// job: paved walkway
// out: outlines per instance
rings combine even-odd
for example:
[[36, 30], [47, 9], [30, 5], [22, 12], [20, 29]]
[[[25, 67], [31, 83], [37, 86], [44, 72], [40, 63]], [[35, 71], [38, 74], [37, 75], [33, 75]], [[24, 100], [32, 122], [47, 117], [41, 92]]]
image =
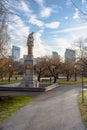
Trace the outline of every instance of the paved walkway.
[[77, 96], [79, 93], [81, 89], [81, 86], [79, 85], [73, 85], [69, 86], [62, 86], [51, 91], [44, 93], [43, 93], [40, 95], [36, 96], [36, 99], [34, 96], [33, 102], [32, 102], [23, 108], [18, 111], [18, 112], [14, 114], [6, 121], [0, 126], [0, 130], [86, 130], [86, 129], [83, 124], [79, 110], [77, 100]]

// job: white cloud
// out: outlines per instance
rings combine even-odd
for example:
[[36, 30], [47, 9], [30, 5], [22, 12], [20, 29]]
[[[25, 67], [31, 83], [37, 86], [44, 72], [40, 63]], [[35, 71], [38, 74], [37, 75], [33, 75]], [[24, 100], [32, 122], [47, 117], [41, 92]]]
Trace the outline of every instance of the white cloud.
[[[29, 2], [28, 4], [24, 1], [23, 0], [19, 1], [19, 3], [17, 4], [17, 9], [19, 9], [19, 10], [24, 12], [25, 13], [30, 13], [28, 14], [29, 16], [32, 12], [32, 11], [29, 6]], [[16, 6], [14, 7], [15, 9], [16, 7]], [[17, 12], [16, 11], [16, 13], [17, 13]]]
[[60, 54], [63, 58], [64, 54], [66, 48], [70, 48], [71, 47], [67, 39], [65, 38], [56, 38], [58, 37], [55, 38], [51, 37], [53, 38], [49, 41], [51, 41], [51, 45], [45, 45], [46, 54], [48, 54], [52, 55], [53, 50], [54, 51], [58, 52], [58, 54]]
[[38, 20], [36, 16], [34, 15], [32, 15], [29, 20], [30, 23], [36, 25], [40, 27], [42, 27], [44, 24], [42, 21]]
[[13, 30], [14, 34], [18, 35], [19, 36], [24, 36], [28, 35], [29, 31], [29, 27], [25, 25], [23, 21], [20, 17], [16, 16], [14, 16], [13, 19], [13, 21], [16, 21], [14, 22], [10, 25], [9, 24], [9, 29]]
[[87, 2], [87, 0], [81, 0], [81, 3], [84, 4]]
[[54, 43], [58, 44], [55, 46], [55, 50], [59, 50], [57, 51], [63, 56], [66, 48], [72, 47], [70, 45], [70, 44], [66, 38], [55, 38], [54, 41]]
[[49, 28], [54, 29], [59, 27], [60, 23], [61, 22], [53, 22], [45, 24], [46, 27]]
[[[87, 26], [81, 26], [79, 27], [74, 27], [61, 30], [57, 31], [54, 32], [56, 33], [64, 33], [76, 31], [80, 30], [87, 29]], [[52, 33], [54, 33], [53, 31]]]
[[13, 24], [17, 26], [19, 26], [17, 27], [23, 26], [24, 22], [23, 24], [23, 21], [19, 16], [15, 15], [14, 14], [13, 19], [12, 26]]
[[9, 29], [13, 30], [14, 28], [10, 23], [9, 25]]
[[84, 30], [80, 30], [82, 31], [77, 30], [76, 32], [72, 32], [70, 35], [72, 36], [73, 41], [81, 37], [81, 38], [85, 39], [87, 36], [87, 28]]
[[44, 7], [41, 11], [41, 17], [49, 17], [51, 15], [52, 9], [53, 8], [48, 7]]
[[16, 36], [12, 34], [9, 36], [11, 37], [11, 41], [16, 39]]
[[27, 55], [28, 51], [27, 53], [27, 46], [25, 45], [26, 46], [20, 45], [17, 46], [20, 47], [20, 53], [21, 51], [20, 56], [20, 58], [23, 58], [24, 55]]
[[73, 16], [73, 19], [78, 19], [79, 17], [79, 11], [76, 7], [75, 12]]
[[67, 16], [63, 18], [66, 20], [68, 20], [70, 18]]
[[29, 9], [29, 4], [27, 7], [27, 4], [25, 2], [21, 1], [21, 4], [22, 8], [21, 9], [27, 12], [31, 11]]
[[70, 47], [70, 45], [67, 40], [68, 39], [62, 38], [55, 38], [55, 42], [59, 45], [57, 46], [64, 47], [65, 49], [66, 46]]
[[34, 57], [38, 57], [46, 55], [46, 52], [45, 47], [42, 43], [41, 37], [43, 32], [43, 30], [42, 30], [38, 31], [38, 32], [34, 34], [34, 40], [35, 38], [34, 45]]

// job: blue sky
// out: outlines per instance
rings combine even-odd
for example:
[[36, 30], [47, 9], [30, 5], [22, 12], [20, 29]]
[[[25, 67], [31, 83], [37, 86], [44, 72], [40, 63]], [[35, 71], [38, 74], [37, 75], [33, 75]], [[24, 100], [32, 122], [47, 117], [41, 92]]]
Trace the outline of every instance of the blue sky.
[[[80, 13], [78, 9], [71, 3], [71, 0], [20, 0], [20, 3], [14, 3], [14, 0], [9, 0], [10, 2], [8, 5], [10, 10], [16, 14], [18, 15], [13, 15], [9, 17], [10, 24], [8, 26], [9, 33], [11, 37], [11, 44], [14, 45], [19, 46], [21, 49], [21, 57], [25, 54], [27, 54], [27, 39], [28, 35], [30, 32], [34, 32], [34, 57], [48, 55], [52, 54], [52, 50], [58, 52], [62, 57], [64, 53], [66, 48], [73, 48], [72, 45], [73, 41], [79, 39], [77, 38], [83, 37], [83, 38], [87, 37], [87, 20], [85, 23], [80, 17]], [[78, 7], [82, 9], [87, 8], [87, 1], [85, 0], [76, 0], [78, 1], [73, 0], [78, 6]]]

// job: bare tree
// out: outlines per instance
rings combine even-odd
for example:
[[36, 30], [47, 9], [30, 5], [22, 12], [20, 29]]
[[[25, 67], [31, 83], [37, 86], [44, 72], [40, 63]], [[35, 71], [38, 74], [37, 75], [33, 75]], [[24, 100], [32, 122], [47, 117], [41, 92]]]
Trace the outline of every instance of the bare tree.
[[49, 56], [51, 57], [46, 57], [46, 65], [52, 77], [54, 77], [54, 83], [56, 83], [56, 81], [57, 81], [60, 70], [61, 62], [59, 57], [55, 56]]
[[[8, 33], [8, 20], [10, 15], [15, 15], [10, 9], [10, 4], [11, 6], [12, 2], [7, 0], [1, 0], [0, 3], [0, 57], [4, 56], [5, 54], [6, 56], [6, 50], [8, 53], [7, 49], [8, 50], [10, 45], [9, 45], [8, 41], [9, 43], [10, 37]], [[18, 0], [15, 1], [16, 4], [16, 1], [18, 2]]]
[[66, 78], [68, 82], [74, 73], [74, 69], [75, 61], [73, 61], [70, 59], [69, 59], [63, 63], [62, 64], [61, 70], [62, 72], [66, 77]]
[[10, 39], [9, 34], [8, 36], [7, 28], [6, 17], [4, 17], [2, 23], [2, 24], [0, 28], [0, 57], [4, 56], [6, 53], [7, 49], [9, 46], [8, 47], [8, 42]]
[[81, 19], [87, 21], [87, 10], [86, 5], [87, 7], [87, 1], [83, 1], [86, 3], [84, 5], [83, 2], [81, 0], [75, 1], [77, 0], [71, 0], [71, 1], [74, 6], [74, 7], [78, 9], [79, 13]]
[[87, 67], [87, 44], [86, 46], [87, 42], [87, 38], [80, 38], [75, 41], [73, 42], [76, 44], [74, 44], [77, 49], [77, 60], [79, 60], [81, 65], [85, 67]]
[[13, 73], [13, 72], [15, 69], [14, 60], [12, 58], [8, 58], [4, 57], [2, 58], [1, 58], [0, 71], [0, 76], [3, 80], [3, 76], [7, 75], [7, 76], [11, 77]]
[[36, 72], [38, 76], [38, 81], [40, 81], [41, 76], [44, 75], [46, 70], [47, 70], [45, 60], [46, 62], [45, 57], [42, 58], [39, 58], [36, 66]]

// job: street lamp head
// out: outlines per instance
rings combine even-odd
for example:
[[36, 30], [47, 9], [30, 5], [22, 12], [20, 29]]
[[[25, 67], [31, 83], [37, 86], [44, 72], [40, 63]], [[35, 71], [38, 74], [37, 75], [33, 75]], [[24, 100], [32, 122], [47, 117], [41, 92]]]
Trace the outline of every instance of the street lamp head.
[[82, 72], [85, 70], [82, 68], [81, 71]]
[[75, 70], [77, 67], [76, 63], [74, 66]]
[[11, 64], [9, 64], [9, 67], [11, 67]]

